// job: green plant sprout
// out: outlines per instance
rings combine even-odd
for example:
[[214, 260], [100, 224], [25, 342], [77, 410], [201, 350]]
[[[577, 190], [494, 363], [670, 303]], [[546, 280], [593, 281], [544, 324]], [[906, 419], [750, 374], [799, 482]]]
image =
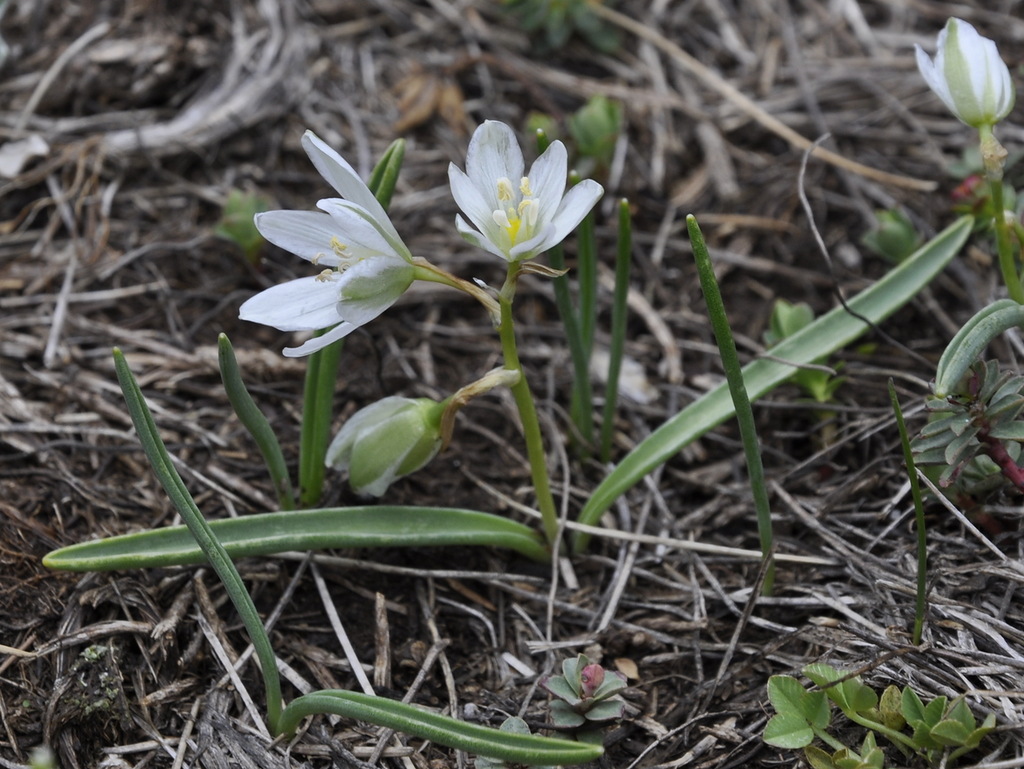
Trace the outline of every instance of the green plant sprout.
[[539, 46], [547, 51], [563, 48], [574, 33], [579, 34], [590, 45], [602, 52], [612, 52], [620, 45], [617, 30], [603, 21], [590, 7], [592, 0], [503, 0], [503, 5], [518, 19], [524, 30], [531, 32], [540, 30], [543, 34]]
[[[771, 676], [767, 686], [769, 700], [776, 713], [767, 723], [762, 736], [766, 743], [784, 749], [803, 749], [806, 759], [814, 769], [881, 769], [885, 764], [884, 754], [877, 744], [877, 737], [883, 737], [898, 750], [904, 760], [917, 756], [932, 766], [948, 766], [979, 746], [983, 738], [995, 728], [995, 715], [989, 713], [980, 726], [963, 698], [949, 702], [945, 696], [939, 696], [926, 705], [911, 687], [888, 686], [880, 696], [857, 676], [849, 676], [827, 664], [815, 663], [804, 668], [802, 673], [819, 688], [809, 691], [795, 678], [783, 675]], [[851, 721], [868, 730], [858, 751], [849, 747], [829, 732], [833, 704]], [[811, 744], [816, 738], [832, 749], [831, 753]]]
[[269, 209], [270, 203], [266, 198], [254, 192], [232, 189], [224, 203], [220, 220], [214, 230], [214, 234], [237, 245], [247, 262], [254, 265], [258, 263], [260, 253], [266, 240], [255, 225], [254, 216]]
[[557, 727], [568, 730], [580, 741], [600, 745], [602, 728], [612, 721], [621, 720], [625, 711], [625, 702], [619, 694], [628, 684], [625, 676], [615, 671], [607, 671], [599, 664], [593, 663], [582, 653], [575, 658], [565, 659], [562, 664], [562, 675], [549, 676], [541, 681], [541, 686], [554, 696], [550, 708], [552, 718]]
[[919, 248], [922, 242], [922, 238], [908, 217], [899, 209], [876, 211], [876, 226], [862, 237], [862, 244], [891, 263], [898, 264]]

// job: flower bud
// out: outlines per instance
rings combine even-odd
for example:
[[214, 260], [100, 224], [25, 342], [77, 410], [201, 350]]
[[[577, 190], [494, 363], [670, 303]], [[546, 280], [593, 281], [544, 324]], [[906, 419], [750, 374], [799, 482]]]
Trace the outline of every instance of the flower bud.
[[335, 437], [327, 451], [326, 465], [349, 471], [349, 482], [356, 492], [380, 497], [396, 479], [420, 469], [436, 455], [441, 447], [440, 421], [445, 405], [427, 398], [413, 399], [392, 395], [360, 410], [349, 419]]
[[592, 697], [602, 684], [605, 678], [605, 672], [602, 666], [595, 663], [584, 666], [580, 673], [580, 680], [581, 698], [586, 699]]
[[919, 70], [929, 86], [942, 100], [954, 115], [964, 123], [976, 128], [990, 127], [1007, 116], [1014, 106], [1015, 92], [1007, 66], [1000, 57], [996, 45], [992, 40], [982, 37], [972, 25], [959, 19], [951, 18], [938, 36], [936, 56], [932, 60], [919, 46], [915, 46]]

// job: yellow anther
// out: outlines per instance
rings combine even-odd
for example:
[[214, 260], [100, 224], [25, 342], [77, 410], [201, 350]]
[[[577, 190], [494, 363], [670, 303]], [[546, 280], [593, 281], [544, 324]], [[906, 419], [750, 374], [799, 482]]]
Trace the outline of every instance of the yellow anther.
[[519, 188], [523, 196], [529, 197], [533, 197], [533, 194], [528, 177], [524, 176], [521, 179]]
[[330, 245], [334, 254], [341, 258], [346, 258], [348, 247], [340, 241], [340, 239], [336, 236], [331, 236]]
[[497, 187], [498, 201], [512, 201], [514, 193], [511, 181], [506, 177], [502, 177], [497, 180]]

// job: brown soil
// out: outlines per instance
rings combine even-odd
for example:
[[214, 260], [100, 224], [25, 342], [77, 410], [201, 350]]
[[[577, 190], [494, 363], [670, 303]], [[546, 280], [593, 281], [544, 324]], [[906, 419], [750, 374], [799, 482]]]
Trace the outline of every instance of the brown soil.
[[[60, 545], [172, 523], [175, 515], [139, 448], [114, 378], [110, 348], [123, 348], [200, 508], [212, 519], [273, 509], [273, 494], [254, 446], [227, 404], [216, 369], [216, 334], [230, 335], [251, 386], [294, 463], [304, 364], [279, 355], [288, 335], [237, 320], [238, 305], [256, 292], [308, 269], [300, 260], [268, 245], [255, 266], [213, 232], [229, 189], [256, 191], [283, 208], [307, 209], [330, 192], [298, 147], [303, 129], [313, 129], [364, 173], [399, 132], [409, 145], [391, 216], [411, 248], [463, 276], [500, 282], [500, 264], [456, 237], [445, 168], [463, 160], [470, 132], [484, 118], [523, 128], [530, 109], [563, 119], [596, 93], [623, 101], [626, 124], [596, 220], [605, 260], [614, 250], [614, 198], [627, 196], [636, 211], [628, 350], [658, 397], [646, 406], [624, 398], [617, 421], [616, 458], [722, 377], [682, 220], [695, 212], [708, 238], [743, 359], [757, 356], [774, 299], [809, 302], [820, 313], [884, 273], [888, 264], [859, 243], [878, 209], [900, 206], [927, 238], [951, 221], [947, 168], [974, 140], [923, 85], [912, 56], [955, 12], [993, 38], [1018, 74], [1024, 27], [1018, 2], [618, 2], [615, 7], [642, 28], [619, 28], [621, 47], [606, 55], [575, 38], [561, 50], [541, 53], [499, 4], [469, 0], [128, 3], [94, 0], [71, 4], [14, 1], [2, 19], [9, 52], [0, 72], [0, 144], [39, 135], [49, 148], [0, 186], [0, 766], [24, 766], [36, 746], [51, 745], [63, 767], [466, 765], [456, 752], [345, 720], [314, 718], [291, 744], [265, 737], [259, 674], [250, 660], [232, 682], [223, 664], [243, 654], [248, 640], [213, 573], [193, 568], [79, 575], [47, 571], [40, 558]], [[802, 754], [765, 745], [766, 679], [820, 660], [861, 673], [874, 688], [911, 684], [923, 698], [964, 696], [978, 716], [994, 712], [1000, 727], [965, 763], [1024, 766], [1024, 619], [1020, 497], [1011, 493], [990, 499], [981, 530], [937, 504], [929, 506], [930, 594], [924, 646], [911, 645], [916, 535], [886, 383], [893, 376], [916, 428], [931, 368], [907, 350], [934, 361], [961, 323], [999, 291], [987, 244], [980, 240], [883, 328], [835, 357], [847, 379], [826, 422], [788, 385], [755, 404], [781, 554], [816, 556], [827, 565], [780, 564], [773, 597], [759, 597], [757, 561], [600, 537], [552, 593], [549, 571], [493, 550], [390, 550], [242, 560], [239, 566], [262, 612], [281, 611], [272, 635], [277, 655], [296, 671], [284, 686], [358, 688], [324, 605], [333, 602], [361, 663], [378, 669], [378, 692], [495, 725], [519, 712], [537, 727], [548, 717], [537, 679], [580, 650], [631, 673], [627, 717], [607, 732], [605, 767], [796, 765]], [[484, 313], [446, 292], [417, 290], [345, 344], [336, 420], [385, 395], [442, 396], [497, 364], [500, 350]], [[604, 524], [673, 540], [756, 550], [757, 532], [737, 431], [731, 422], [691, 446], [624, 497]], [[534, 501], [512, 401], [497, 394], [467, 408], [452, 444], [429, 468], [394, 485], [386, 503], [453, 505], [521, 516]], [[571, 371], [548, 281], [530, 278], [517, 302], [522, 351], [554, 451], [555, 488], [577, 511], [605, 469], [562, 452]], [[822, 145], [859, 168], [811, 158], [803, 183], [832, 265], [825, 261], [797, 195], [803, 147], [785, 130]], [[1024, 145], [1019, 106], [1000, 135], [1012, 152]], [[331, 475], [325, 504], [357, 503], [339, 475]], [[600, 291], [597, 341], [606, 343], [611, 291]], [[998, 350], [1011, 365], [1020, 345]]]

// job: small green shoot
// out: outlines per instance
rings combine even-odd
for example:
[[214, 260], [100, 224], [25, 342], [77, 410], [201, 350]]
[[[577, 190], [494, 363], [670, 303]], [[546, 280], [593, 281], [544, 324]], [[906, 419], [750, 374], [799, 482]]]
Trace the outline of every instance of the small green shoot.
[[[991, 714], [979, 725], [962, 697], [950, 705], [943, 695], [925, 705], [913, 689], [890, 686], [879, 696], [857, 676], [850, 676], [826, 664], [816, 662], [802, 671], [818, 688], [808, 690], [792, 676], [772, 676], [768, 684], [768, 698], [776, 712], [765, 727], [763, 738], [766, 743], [784, 749], [803, 748], [807, 761], [816, 769], [879, 769], [884, 766], [884, 754], [877, 744], [877, 736], [885, 737], [907, 759], [917, 755], [931, 766], [950, 765], [966, 753], [978, 747], [983, 737], [995, 728], [995, 716]], [[831, 702], [851, 721], [868, 730], [858, 751], [844, 744], [828, 730], [832, 722]], [[816, 738], [832, 749], [831, 754], [812, 744]]]
[[503, 0], [503, 4], [512, 15], [516, 17], [525, 31], [542, 33], [537, 40], [537, 47], [543, 50], [557, 50], [563, 48], [573, 34], [577, 34], [598, 51], [609, 53], [615, 51], [619, 45], [619, 37], [616, 29], [603, 21], [590, 9], [590, 0]]
[[901, 263], [921, 246], [923, 239], [907, 216], [898, 209], [876, 211], [876, 227], [862, 237], [862, 245], [894, 264]]
[[254, 192], [248, 192], [238, 189], [232, 189], [224, 203], [221, 218], [214, 230], [214, 234], [237, 245], [250, 265], [256, 265], [259, 261], [259, 256], [265, 240], [254, 224], [255, 214], [269, 210], [270, 203], [268, 199]]
[[602, 727], [623, 717], [626, 703], [618, 693], [628, 685], [625, 676], [615, 671], [606, 671], [601, 665], [590, 662], [586, 655], [580, 654], [574, 658], [566, 659], [562, 665], [562, 675], [551, 676], [541, 681], [541, 686], [555, 697], [551, 704], [551, 715], [556, 725], [569, 730], [581, 741], [600, 744]]

